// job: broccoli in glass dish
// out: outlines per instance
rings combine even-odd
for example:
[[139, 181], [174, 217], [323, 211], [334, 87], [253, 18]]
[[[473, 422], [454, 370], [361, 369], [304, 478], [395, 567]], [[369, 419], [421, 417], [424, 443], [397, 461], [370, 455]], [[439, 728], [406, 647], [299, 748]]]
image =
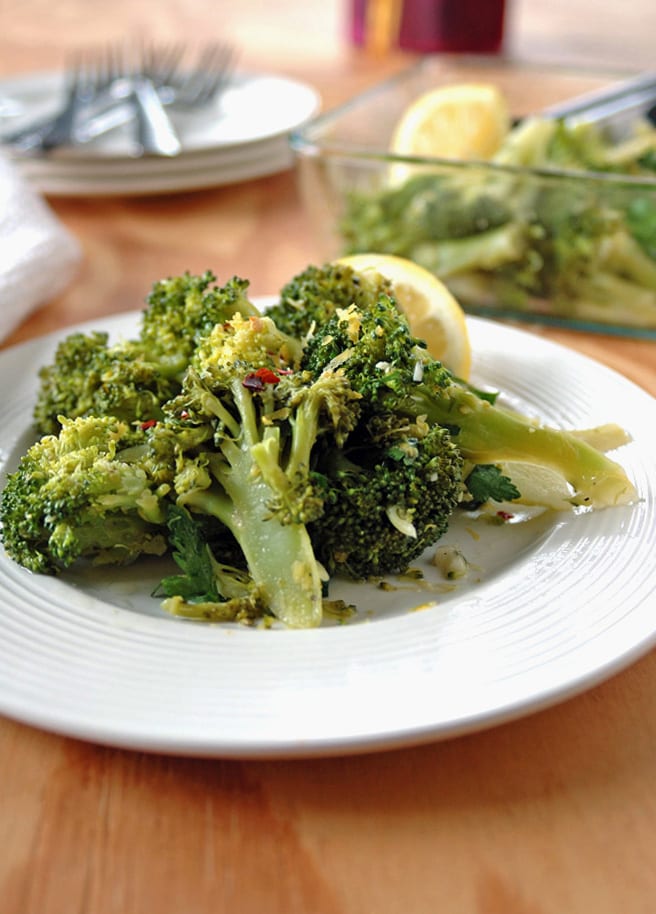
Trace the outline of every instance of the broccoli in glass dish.
[[406, 257], [431, 270], [446, 282], [464, 306], [472, 312], [531, 317], [574, 326], [609, 328], [614, 326], [656, 333], [656, 129], [646, 122], [638, 123], [632, 136], [612, 145], [594, 124], [571, 124], [564, 120], [530, 117], [513, 128], [489, 163], [462, 162], [455, 166], [418, 164], [405, 168], [403, 181], [394, 177], [393, 166], [376, 189], [350, 189], [345, 191], [339, 229], [344, 254], [374, 250]]

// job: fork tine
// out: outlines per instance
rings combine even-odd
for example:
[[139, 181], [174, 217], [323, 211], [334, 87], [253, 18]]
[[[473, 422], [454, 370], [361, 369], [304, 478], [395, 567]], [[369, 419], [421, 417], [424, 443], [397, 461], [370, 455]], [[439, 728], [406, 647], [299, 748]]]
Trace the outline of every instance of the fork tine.
[[160, 49], [156, 66], [156, 79], [163, 84], [167, 84], [173, 80], [178, 69], [184, 54], [184, 46], [179, 43], [174, 43], [165, 48]]
[[59, 113], [52, 122], [50, 129], [45, 132], [41, 139], [41, 146], [45, 151], [71, 142], [74, 134], [77, 118], [81, 109], [92, 100], [96, 92], [96, 84], [87, 58], [81, 52], [73, 52], [70, 56], [67, 66], [65, 79], [66, 99]]
[[220, 43], [207, 46], [201, 53], [192, 77], [195, 81], [195, 101], [199, 104], [204, 104], [210, 101], [226, 83], [234, 64], [235, 54], [234, 49], [231, 45]]

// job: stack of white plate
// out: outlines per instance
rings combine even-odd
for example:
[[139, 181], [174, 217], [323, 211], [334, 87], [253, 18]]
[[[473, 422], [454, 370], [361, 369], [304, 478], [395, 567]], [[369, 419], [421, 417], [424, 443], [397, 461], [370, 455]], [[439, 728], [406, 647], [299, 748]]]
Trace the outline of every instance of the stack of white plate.
[[[276, 173], [290, 168], [293, 162], [287, 135], [315, 114], [319, 107], [319, 96], [311, 86], [282, 76], [263, 74], [237, 74], [222, 95], [206, 107], [192, 111], [168, 110], [180, 138], [182, 150], [177, 156], [136, 155], [132, 129], [127, 123], [80, 147], [60, 149], [46, 155], [19, 154], [6, 147], [30, 182], [41, 192], [52, 195], [113, 195], [167, 193], [225, 185]], [[63, 75], [54, 73], [38, 73], [0, 81], [0, 134], [6, 134], [44, 116], [56, 113], [64, 95]]]

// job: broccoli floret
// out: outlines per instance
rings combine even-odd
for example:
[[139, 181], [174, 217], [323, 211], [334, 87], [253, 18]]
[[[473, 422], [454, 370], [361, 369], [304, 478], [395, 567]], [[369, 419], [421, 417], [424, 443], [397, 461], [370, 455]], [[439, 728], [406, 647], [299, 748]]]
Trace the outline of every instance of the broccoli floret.
[[280, 292], [279, 301], [266, 312], [281, 331], [302, 341], [317, 326], [321, 326], [340, 308], [344, 308], [353, 303], [365, 308], [374, 303], [381, 292], [390, 290], [389, 282], [379, 276], [360, 274], [348, 266], [340, 264], [326, 264], [322, 266], [311, 265], [290, 280]]
[[479, 265], [491, 269], [519, 256], [521, 239], [515, 223], [514, 206], [509, 203], [506, 185], [495, 187], [489, 185], [489, 176], [472, 171], [466, 177], [448, 178], [435, 174], [412, 178], [405, 184], [387, 189], [377, 196], [354, 194], [347, 200], [347, 209], [342, 225], [346, 252], [375, 251], [411, 258], [444, 277]]
[[620, 228], [619, 216], [584, 185], [576, 187], [551, 186], [547, 185], [534, 194], [527, 212], [526, 228], [531, 254], [519, 268], [515, 265], [510, 266], [509, 274], [531, 293], [542, 297], [565, 300], [573, 294], [583, 280], [601, 268], [601, 260], [607, 239], [613, 236]]
[[324, 513], [308, 526], [316, 553], [331, 574], [336, 573], [359, 579], [402, 572], [446, 531], [450, 517], [461, 496], [462, 459], [447, 430], [421, 422], [410, 422], [395, 415], [380, 421], [373, 420], [349, 438], [346, 447], [327, 451], [316, 465], [323, 491]]
[[423, 417], [430, 425], [437, 424], [448, 429], [463, 457], [472, 464], [495, 464], [512, 461], [549, 467], [561, 474], [572, 488], [572, 504], [599, 507], [630, 502], [635, 496], [634, 488], [620, 466], [573, 434], [537, 424], [530, 419], [492, 403], [455, 379], [441, 363], [431, 358], [422, 343], [413, 337], [407, 322], [389, 298], [382, 296], [374, 309], [362, 311], [353, 306], [334, 316], [307, 344], [305, 366], [315, 373], [337, 364], [374, 415], [392, 411], [412, 418]]
[[[323, 504], [323, 510], [307, 522], [316, 553], [331, 573], [336, 571], [358, 578], [404, 571], [411, 561], [445, 532], [449, 518], [461, 494], [461, 456], [451, 442], [447, 430], [408, 420], [406, 415], [379, 406], [377, 387], [389, 379], [369, 367], [387, 365], [390, 359], [406, 359], [409, 328], [383, 283], [373, 279], [376, 298], [368, 291], [359, 308], [355, 303], [342, 307], [331, 285], [328, 307], [322, 310], [320, 297], [314, 298], [315, 328], [304, 351], [302, 365], [318, 385], [350, 384], [350, 374], [358, 362], [358, 349], [350, 344], [364, 334], [367, 338], [363, 362], [359, 363], [357, 414], [338, 442], [339, 447], [316, 448], [311, 481]], [[315, 337], [321, 339], [319, 365], [315, 359]], [[341, 366], [346, 354], [349, 360], [349, 371], [344, 372]], [[412, 370], [416, 361], [412, 352], [407, 366]], [[321, 296], [321, 283], [312, 288], [315, 295]], [[340, 300], [348, 303], [354, 296], [346, 293]], [[333, 275], [327, 269], [313, 275]], [[350, 269], [347, 286], [352, 290]], [[368, 328], [363, 330], [363, 316]]]
[[199, 341], [205, 338], [216, 324], [228, 320], [237, 313], [243, 316], [256, 316], [258, 311], [248, 298], [249, 281], [235, 277], [222, 286], [216, 286], [216, 276], [209, 270], [200, 275], [185, 274], [160, 280], [153, 285], [146, 301], [146, 308], [143, 313], [139, 340], [146, 352], [156, 359], [162, 371], [169, 376], [180, 379], [184, 373]]
[[599, 124], [577, 119], [562, 119], [557, 122], [547, 153], [548, 165], [572, 169], [614, 173], [635, 176], [650, 176], [653, 171], [652, 157], [656, 151], [656, 132], [648, 121], [638, 118], [626, 130], [621, 138], [610, 138]]
[[656, 259], [650, 257], [638, 240], [626, 229], [619, 227], [616, 232], [609, 236], [605, 241], [602, 253], [599, 259], [601, 267], [609, 272], [633, 282], [644, 290], [656, 291]]
[[105, 333], [94, 332], [89, 334], [75, 333], [64, 339], [57, 348], [53, 363], [40, 369], [40, 386], [33, 414], [36, 427], [41, 434], [57, 434], [61, 426], [60, 417], [73, 418], [94, 415], [112, 416], [129, 422], [160, 418], [161, 404], [177, 392], [179, 385], [163, 374], [158, 364], [150, 359], [140, 345], [126, 341], [111, 346]]
[[[167, 405], [167, 417], [152, 430], [153, 440], [169, 441], [176, 454], [175, 502], [193, 514], [211, 515], [227, 527], [239, 545], [260, 604], [290, 627], [316, 626], [321, 621], [323, 572], [315, 556], [306, 525], [322, 511], [322, 503], [310, 478], [310, 457], [318, 437], [328, 433], [340, 440], [358, 419], [359, 399], [342, 378], [297, 376], [295, 354], [300, 354], [299, 343], [279, 331], [269, 317], [237, 318], [215, 327], [196, 352], [180, 394]], [[180, 445], [185, 429], [196, 429], [190, 449]]]
[[417, 213], [419, 200], [413, 202], [413, 211], [422, 221], [426, 227], [426, 236], [437, 241], [443, 241], [449, 239], [463, 239], [477, 234], [489, 232], [512, 221], [513, 209], [501, 193], [493, 192], [493, 187], [485, 185], [480, 177], [474, 173], [460, 183], [436, 182], [432, 194], [427, 194], [421, 204], [421, 210]]
[[652, 169], [651, 156], [656, 149], [656, 132], [648, 121], [638, 118], [627, 129], [623, 138], [610, 137], [600, 124], [585, 120], [584, 116], [575, 115], [565, 118], [546, 118], [535, 116], [526, 118], [512, 129], [491, 161], [505, 166], [572, 171], [601, 172], [638, 176], [643, 175], [649, 176]]
[[148, 297], [138, 337], [110, 344], [107, 333], [72, 334], [59, 344], [52, 363], [40, 370], [40, 386], [34, 411], [35, 423], [40, 434], [56, 434], [60, 427], [59, 418], [106, 414], [129, 422], [161, 419], [161, 405], [178, 392], [185, 370], [198, 343], [216, 323], [227, 320], [235, 313], [256, 314], [257, 310], [247, 299], [248, 282], [234, 277], [221, 288], [211, 285], [215, 279], [211, 272], [198, 276], [187, 274], [155, 283]]
[[[438, 175], [432, 175], [432, 186], [424, 177], [413, 197], [406, 186], [389, 188], [377, 196], [354, 194], [348, 198], [341, 228], [346, 253], [372, 251], [410, 258], [445, 279], [475, 270], [492, 271], [521, 259], [526, 249], [525, 225], [517, 215], [517, 200], [509, 193], [508, 180], [498, 179], [496, 185], [491, 185], [488, 177], [472, 172], [467, 178], [447, 179]], [[400, 205], [400, 199], [408, 202], [404, 209]]]
[[140, 458], [145, 446], [145, 432], [112, 418], [81, 417], [74, 420], [64, 420], [59, 435], [45, 436], [33, 445], [23, 457], [17, 470], [8, 477], [0, 505], [2, 536], [6, 551], [13, 559], [32, 571], [52, 574], [72, 565], [78, 558], [88, 558], [97, 563], [129, 563], [142, 554], [162, 555], [166, 549], [164, 500], [169, 488], [165, 483], [157, 484], [142, 467]]
[[544, 167], [548, 164], [559, 122], [557, 119], [548, 119], [537, 116], [525, 118], [516, 124], [506, 137], [491, 160], [497, 165], [515, 168], [539, 168]]

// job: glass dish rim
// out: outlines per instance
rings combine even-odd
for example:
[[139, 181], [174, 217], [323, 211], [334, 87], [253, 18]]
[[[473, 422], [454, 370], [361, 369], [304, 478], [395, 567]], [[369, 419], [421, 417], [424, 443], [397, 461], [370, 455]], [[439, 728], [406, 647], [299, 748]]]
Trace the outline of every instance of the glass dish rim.
[[[293, 151], [300, 157], [341, 159], [346, 163], [388, 164], [397, 163], [420, 167], [430, 166], [464, 172], [488, 170], [497, 174], [509, 174], [548, 179], [586, 181], [616, 188], [656, 190], [656, 177], [633, 176], [588, 170], [502, 165], [485, 160], [466, 160], [435, 157], [403, 156], [365, 146], [348, 145], [343, 142], [321, 139], [321, 133], [328, 126], [406, 81], [418, 76], [438, 59], [449, 59], [450, 55], [425, 55], [409, 66], [352, 96], [345, 101], [319, 113], [289, 134], [289, 142]], [[516, 58], [481, 55], [452, 55], [458, 65], [490, 66], [491, 68], [529, 70], [536, 73], [545, 72], [575, 77], [626, 78], [637, 75], [637, 71], [619, 68], [604, 70], [594, 67], [563, 64], [548, 64]]]

